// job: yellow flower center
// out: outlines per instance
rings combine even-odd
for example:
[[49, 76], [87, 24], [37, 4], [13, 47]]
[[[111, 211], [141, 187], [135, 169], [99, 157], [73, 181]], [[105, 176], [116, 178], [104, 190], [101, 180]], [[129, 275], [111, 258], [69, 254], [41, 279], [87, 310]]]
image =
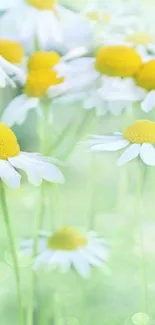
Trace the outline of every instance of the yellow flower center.
[[52, 236], [48, 238], [48, 247], [52, 249], [59, 250], [69, 250], [67, 251], [77, 250], [86, 245], [88, 241], [86, 237], [81, 234], [76, 228], [70, 227], [64, 227], [55, 232]]
[[106, 24], [110, 23], [111, 19], [111, 18], [110, 14], [106, 13], [103, 13], [102, 16], [101, 21], [102, 19], [102, 23], [103, 22]]
[[47, 94], [46, 93], [49, 87], [57, 85], [63, 82], [64, 80], [64, 78], [57, 78], [57, 71], [47, 70], [43, 69], [45, 70], [40, 70], [30, 71], [30, 73], [28, 75], [27, 81], [25, 87], [25, 93], [30, 97], [42, 97]]
[[148, 90], [152, 90], [155, 89], [155, 60], [151, 60], [151, 61], [144, 63], [139, 70], [136, 75], [136, 81], [138, 85]]
[[87, 18], [93, 21], [99, 21], [100, 19], [100, 13], [99, 12], [94, 10], [95, 11], [92, 11], [88, 12], [86, 16], [87, 16]]
[[153, 42], [153, 38], [148, 34], [144, 32], [138, 32], [134, 33], [128, 36], [127, 39], [128, 41], [138, 45], [146, 45], [152, 42]]
[[87, 13], [87, 18], [93, 21], [101, 21], [106, 24], [110, 23], [111, 19], [111, 16], [107, 13], [102, 13], [98, 11], [94, 11], [96, 10], [92, 11], [91, 11]]
[[9, 127], [2, 123], [0, 123], [0, 159], [5, 160], [6, 160], [9, 158], [17, 156], [20, 152], [20, 148], [16, 137], [14, 133]]
[[54, 9], [55, 6], [57, 1], [55, 0], [27, 0], [27, 3], [36, 8], [42, 10], [49, 10]]
[[137, 70], [139, 69], [142, 64], [142, 61], [140, 56], [135, 49], [125, 46], [105, 46], [99, 50], [96, 56], [96, 69], [101, 73], [110, 76], [131, 77], [136, 74]]
[[154, 122], [147, 120], [138, 120], [124, 130], [123, 134], [125, 139], [126, 139], [132, 143], [143, 144], [141, 143], [146, 143], [155, 144], [155, 122]]
[[12, 41], [6, 40], [0, 40], [0, 55], [8, 61], [12, 63], [16, 64], [20, 63], [24, 56], [24, 50], [20, 44]]
[[49, 69], [56, 65], [56, 64], [60, 62], [61, 58], [60, 55], [53, 51], [54, 52], [37, 51], [29, 58], [28, 65], [28, 69], [32, 71], [33, 70]]

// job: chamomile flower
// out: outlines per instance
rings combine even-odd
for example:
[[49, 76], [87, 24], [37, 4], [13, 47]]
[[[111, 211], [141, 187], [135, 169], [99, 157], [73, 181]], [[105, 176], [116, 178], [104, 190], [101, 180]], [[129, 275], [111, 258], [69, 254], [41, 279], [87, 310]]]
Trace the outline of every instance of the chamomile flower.
[[155, 55], [155, 35], [152, 30], [149, 26], [142, 24], [140, 24], [141, 28], [140, 29], [139, 24], [137, 28], [127, 28], [118, 33], [119, 32], [114, 32], [108, 31], [110, 32], [104, 31], [100, 31], [97, 36], [97, 39], [98, 43], [106, 45], [122, 45], [129, 46], [135, 48], [142, 57], [143, 61], [147, 61], [154, 57]]
[[120, 29], [120, 28], [132, 25], [136, 23], [139, 12], [139, 9], [137, 5], [138, 4], [133, 1], [129, 1], [129, 3], [125, 3], [122, 1], [118, 1], [114, 3], [108, 2], [110, 1], [104, 1], [106, 2], [91, 4], [89, 5], [85, 8], [84, 13], [88, 20], [94, 24], [100, 23], [100, 24], [104, 25], [104, 27], [116, 28]]
[[[138, 86], [135, 82], [133, 78], [142, 65], [142, 59], [135, 49], [125, 46], [108, 46], [106, 47], [102, 47], [97, 53], [95, 58], [89, 57], [79, 58], [68, 63], [63, 70], [63, 74], [70, 80], [69, 87], [69, 92], [75, 92], [75, 96], [77, 96], [77, 91], [83, 93], [84, 101], [84, 109], [91, 109], [95, 107], [100, 116], [106, 112], [105, 106], [110, 111], [116, 112], [116, 114], [125, 108], [131, 106], [132, 103], [143, 99], [145, 95], [145, 90]], [[61, 74], [62, 66], [58, 64], [56, 68], [60, 76]], [[49, 91], [49, 97], [50, 95], [50, 89]]]
[[147, 120], [137, 120], [132, 124], [125, 129], [124, 129], [123, 133], [115, 133], [112, 135], [104, 136], [94, 136], [91, 142], [91, 151], [95, 152], [108, 151], [116, 151], [126, 147], [128, 147], [118, 160], [118, 165], [121, 166], [125, 164], [135, 158], [139, 156], [143, 162], [147, 165], [154, 166], [155, 164], [155, 147], [154, 149], [155, 141], [155, 122]]
[[0, 123], [0, 177], [7, 185], [11, 187], [16, 188], [20, 187], [21, 176], [16, 170], [16, 168], [23, 170], [27, 174], [28, 180], [32, 184], [37, 186], [41, 184], [42, 180], [43, 179], [50, 182], [62, 183], [64, 182], [64, 178], [61, 172], [55, 165], [55, 161], [51, 159], [46, 157], [41, 156], [40, 154], [34, 153], [30, 153], [22, 152], [19, 145], [18, 141], [13, 131], [9, 127], [2, 123]]
[[[62, 41], [62, 29], [61, 18], [66, 15], [71, 14], [71, 11], [58, 4], [56, 0], [13, 0], [11, 1], [6, 1], [6, 5], [7, 12], [1, 18], [0, 26], [3, 31], [8, 30], [8, 24], [11, 30], [16, 36], [17, 40], [21, 41], [25, 45], [27, 49], [35, 49], [36, 43], [37, 42], [39, 49], [46, 49], [50, 47], [53, 42], [58, 43]], [[5, 10], [5, 4], [2, 2], [2, 9]], [[0, 9], [1, 11], [1, 4]]]
[[141, 104], [142, 110], [146, 112], [150, 112], [155, 106], [155, 73], [154, 75], [155, 67], [155, 59], [153, 59], [148, 62], [144, 63], [141, 67], [137, 73], [135, 77], [136, 83], [145, 90], [145, 95], [144, 99]]
[[20, 80], [22, 76], [22, 65], [24, 57], [24, 51], [22, 47], [19, 43], [9, 40], [4, 39], [0, 39], [0, 87], [4, 88], [7, 84], [9, 84], [14, 87], [15, 87], [15, 83], [12, 78], [15, 77]]
[[[44, 106], [44, 102], [48, 102], [49, 108], [52, 99], [64, 93], [68, 90], [69, 86], [70, 75], [66, 75], [66, 81], [63, 75], [65, 76], [65, 70], [67, 65], [67, 61], [75, 56], [79, 55], [86, 50], [82, 48], [80, 49], [76, 49], [68, 53], [61, 58], [59, 54], [53, 51], [49, 52], [43, 51], [38, 51], [33, 54], [29, 59], [27, 64], [28, 66], [28, 71], [27, 75], [23, 72], [23, 80], [25, 79], [23, 93], [14, 98], [5, 109], [1, 119], [3, 122], [12, 127], [15, 124], [22, 124], [25, 120], [28, 114], [31, 109], [36, 109], [39, 114], [41, 113], [40, 107]], [[61, 75], [60, 77], [55, 67], [60, 63], [61, 69]], [[52, 113], [50, 110], [50, 117]]]
[[[103, 239], [98, 237], [97, 233], [91, 232], [85, 233], [73, 227], [66, 226], [57, 230], [54, 234], [47, 233], [46, 238], [40, 239], [38, 256], [35, 259], [34, 264], [34, 268], [37, 269], [41, 266], [48, 266], [52, 268], [59, 268], [63, 272], [67, 272], [72, 266], [82, 277], [86, 277], [89, 275], [91, 266], [98, 267], [102, 267], [107, 259], [108, 257], [108, 250]], [[33, 244], [33, 240], [24, 240], [21, 245], [21, 249], [27, 254], [32, 254]]]

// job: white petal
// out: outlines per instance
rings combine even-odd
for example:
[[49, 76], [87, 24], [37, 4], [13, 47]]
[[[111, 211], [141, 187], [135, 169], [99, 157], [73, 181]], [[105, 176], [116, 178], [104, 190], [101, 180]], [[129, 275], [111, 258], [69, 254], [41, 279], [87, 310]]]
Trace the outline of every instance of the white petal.
[[39, 255], [36, 259], [34, 263], [33, 268], [36, 269], [42, 264], [49, 264], [50, 259], [53, 253], [51, 250], [46, 250], [46, 251]]
[[9, 186], [13, 188], [18, 188], [20, 187], [21, 175], [13, 168], [9, 162], [4, 160], [0, 160], [0, 178]]
[[15, 124], [22, 124], [25, 120], [27, 116], [29, 110], [35, 108], [39, 103], [39, 99], [35, 98], [28, 98], [25, 94], [18, 96], [14, 99], [11, 102], [6, 108], [3, 113], [2, 116], [1, 120], [5, 123], [10, 126], [12, 126]]
[[32, 184], [36, 186], [39, 186], [41, 184], [42, 180], [41, 176], [38, 170], [35, 166], [36, 165], [30, 164], [25, 158], [24, 160], [22, 154], [21, 154], [17, 157], [9, 158], [9, 162], [15, 167], [20, 169], [26, 172], [28, 179], [28, 181]]
[[104, 265], [103, 261], [102, 261], [96, 256], [91, 253], [91, 251], [84, 249], [86, 250], [81, 250], [81, 255], [87, 260], [90, 265], [93, 265], [97, 267], [102, 267]]
[[72, 253], [72, 263], [78, 273], [83, 277], [88, 277], [89, 275], [89, 269], [90, 269], [88, 261], [85, 259], [79, 251], [77, 251]]
[[61, 172], [54, 164], [44, 161], [44, 157], [40, 156], [41, 157], [37, 156], [35, 158], [35, 155], [31, 156], [28, 154], [22, 153], [17, 157], [16, 157], [9, 159], [9, 160], [13, 166], [23, 169], [27, 174], [30, 183], [37, 186], [41, 184], [41, 179], [44, 179], [50, 182], [63, 183], [64, 183], [64, 178]]
[[119, 159], [118, 162], [118, 166], [121, 166], [135, 158], [140, 154], [140, 149], [141, 145], [139, 144], [133, 144], [127, 149], [126, 149]]
[[145, 143], [141, 146], [140, 155], [140, 156], [143, 162], [148, 165], [154, 166], [155, 164], [155, 150], [152, 144]]
[[141, 106], [143, 111], [147, 112], [147, 113], [151, 111], [155, 106], [155, 92], [154, 90], [150, 92], [149, 93], [146, 97], [144, 101], [142, 102]]
[[110, 142], [102, 144], [95, 145], [91, 147], [91, 151], [95, 152], [100, 151], [116, 151], [127, 146], [129, 143], [129, 141], [125, 140], [117, 140], [119, 141]]

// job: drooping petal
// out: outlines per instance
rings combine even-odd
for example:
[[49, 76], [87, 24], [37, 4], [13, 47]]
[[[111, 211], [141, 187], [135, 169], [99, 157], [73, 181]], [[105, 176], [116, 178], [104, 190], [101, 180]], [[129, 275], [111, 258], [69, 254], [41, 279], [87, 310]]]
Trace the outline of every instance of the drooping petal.
[[41, 176], [37, 168], [32, 164], [25, 159], [23, 157], [21, 153], [19, 156], [11, 158], [9, 158], [9, 162], [16, 168], [18, 168], [26, 172], [28, 179], [28, 181], [32, 184], [36, 186], [39, 186], [41, 184], [42, 180]]
[[141, 145], [139, 144], [133, 144], [127, 149], [126, 149], [119, 159], [117, 164], [119, 165], [117, 166], [121, 166], [125, 164], [135, 158], [140, 154], [140, 149]]
[[11, 127], [12, 126], [15, 124], [22, 124], [25, 120], [30, 109], [36, 108], [39, 103], [39, 99], [37, 98], [29, 98], [25, 95], [23, 94], [18, 96], [14, 99], [11, 102], [4, 111], [4, 112], [1, 119], [2, 121]]
[[79, 251], [77, 251], [72, 253], [72, 257], [71, 260], [73, 265], [76, 270], [82, 277], [87, 278], [89, 275], [89, 269], [90, 269], [88, 261], [85, 259]]
[[140, 156], [143, 162], [148, 165], [153, 166], [155, 165], [155, 150], [152, 144], [151, 144], [146, 143], [142, 144], [140, 151]]
[[9, 162], [4, 160], [0, 160], [0, 177], [4, 183], [5, 183], [9, 186], [13, 188], [18, 188], [20, 187], [21, 175], [13, 168]]
[[120, 140], [116, 141], [100, 144], [92, 146], [90, 150], [94, 152], [101, 151], [116, 151], [125, 147], [129, 144], [129, 141], [125, 140]]
[[23, 153], [21, 153], [18, 157], [10, 158], [9, 160], [14, 167], [23, 169], [26, 173], [28, 177], [30, 183], [37, 186], [40, 185], [42, 179], [45, 179], [46, 181], [60, 183], [64, 183], [64, 177], [60, 170], [53, 164], [47, 162], [42, 159], [42, 155], [41, 157], [37, 156], [33, 155], [32, 158], [29, 154]]
[[154, 108], [155, 108], [155, 90], [151, 90], [153, 91], [149, 92], [145, 99], [142, 103], [141, 106], [143, 111], [148, 113], [149, 112]]

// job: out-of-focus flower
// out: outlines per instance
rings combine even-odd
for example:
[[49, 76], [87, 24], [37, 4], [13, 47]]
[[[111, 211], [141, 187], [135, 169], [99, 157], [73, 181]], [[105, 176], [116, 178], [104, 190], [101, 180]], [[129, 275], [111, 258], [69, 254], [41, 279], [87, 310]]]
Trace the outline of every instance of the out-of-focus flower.
[[24, 58], [24, 51], [22, 47], [19, 43], [4, 39], [0, 39], [0, 87], [4, 88], [7, 84], [9, 84], [14, 87], [15, 87], [15, 83], [12, 78], [16, 78], [17, 80], [22, 78], [23, 73], [22, 72], [22, 66]]
[[143, 88], [146, 92], [144, 99], [141, 104], [142, 110], [146, 112], [150, 112], [155, 106], [155, 73], [154, 75], [155, 67], [155, 59], [153, 59], [148, 62], [144, 63], [139, 70], [136, 75], [135, 78], [137, 85], [138, 85]]
[[97, 42], [103, 45], [121, 45], [130, 46], [136, 49], [143, 59], [143, 61], [147, 61], [154, 57], [155, 55], [155, 34], [153, 28], [141, 21], [137, 27], [133, 28], [127, 28], [120, 31], [119, 32], [115, 31], [111, 32], [110, 30], [108, 31], [109, 32], [100, 30], [97, 36]]
[[20, 41], [25, 45], [26, 49], [30, 50], [36, 49], [36, 44], [39, 49], [45, 49], [49, 48], [52, 44], [62, 42], [62, 21], [64, 16], [72, 15], [72, 12], [61, 5], [55, 0], [17, 0], [7, 1], [0, 3], [0, 10], [8, 10], [1, 18], [0, 25], [1, 29], [1, 33], [5, 33], [7, 31], [8, 35], [14, 32], [16, 39]]
[[144, 163], [151, 166], [155, 165], [155, 150], [154, 146], [155, 142], [155, 122], [147, 120], [137, 120], [132, 124], [125, 129], [122, 133], [117, 132], [112, 135], [94, 136], [90, 143], [91, 147], [91, 151], [95, 152], [108, 151], [117, 151], [128, 146], [129, 146], [121, 156], [118, 161], [118, 166], [122, 166], [133, 159], [139, 156]]
[[[108, 257], [108, 250], [103, 239], [99, 237], [96, 233], [92, 232], [84, 233], [75, 228], [67, 226], [57, 230], [54, 234], [47, 233], [47, 237], [40, 240], [39, 245], [39, 250], [38, 255], [35, 259], [34, 264], [34, 268], [36, 269], [41, 266], [48, 266], [54, 268], [59, 268], [63, 272], [67, 272], [72, 266], [82, 277], [86, 277], [89, 275], [91, 266], [98, 267], [102, 267], [107, 259]], [[33, 244], [33, 240], [24, 240], [21, 245], [21, 249], [27, 254], [32, 254]]]
[[99, 24], [105, 27], [117, 29], [121, 30], [123, 26], [125, 28], [128, 26], [133, 26], [133, 24], [137, 24], [137, 19], [140, 13], [140, 11], [138, 7], [138, 3], [134, 1], [125, 2], [123, 1], [117, 1], [112, 3], [108, 1], [103, 1], [105, 2], [99, 3], [89, 4], [85, 9], [83, 13], [84, 13], [85, 17], [91, 21], [93, 25]]
[[[70, 80], [68, 87], [68, 93], [75, 93], [76, 98], [79, 91], [79, 96], [82, 95], [84, 99], [84, 108], [89, 109], [96, 108], [98, 114], [100, 115], [104, 114], [108, 111], [118, 114], [123, 111], [123, 109], [127, 107], [129, 108], [133, 102], [139, 101], [143, 99], [146, 93], [141, 87], [137, 86], [133, 78], [136, 73], [142, 65], [142, 59], [135, 49], [125, 46], [109, 46], [105, 47], [102, 47], [97, 53], [95, 58], [91, 57], [79, 58], [68, 63], [67, 65], [57, 64], [56, 69], [61, 77], [61, 72], [66, 78], [66, 80]], [[49, 89], [49, 97], [51, 92]]]
[[9, 127], [2, 123], [0, 123], [0, 177], [5, 183], [11, 187], [16, 188], [20, 187], [21, 176], [16, 170], [16, 168], [25, 171], [28, 177], [29, 182], [36, 186], [41, 184], [42, 180], [43, 179], [50, 182], [62, 183], [64, 182], [64, 178], [60, 170], [56, 167], [54, 158], [52, 164], [52, 159], [48, 158], [36, 153], [30, 153], [22, 152], [18, 143], [18, 141], [13, 131]]

